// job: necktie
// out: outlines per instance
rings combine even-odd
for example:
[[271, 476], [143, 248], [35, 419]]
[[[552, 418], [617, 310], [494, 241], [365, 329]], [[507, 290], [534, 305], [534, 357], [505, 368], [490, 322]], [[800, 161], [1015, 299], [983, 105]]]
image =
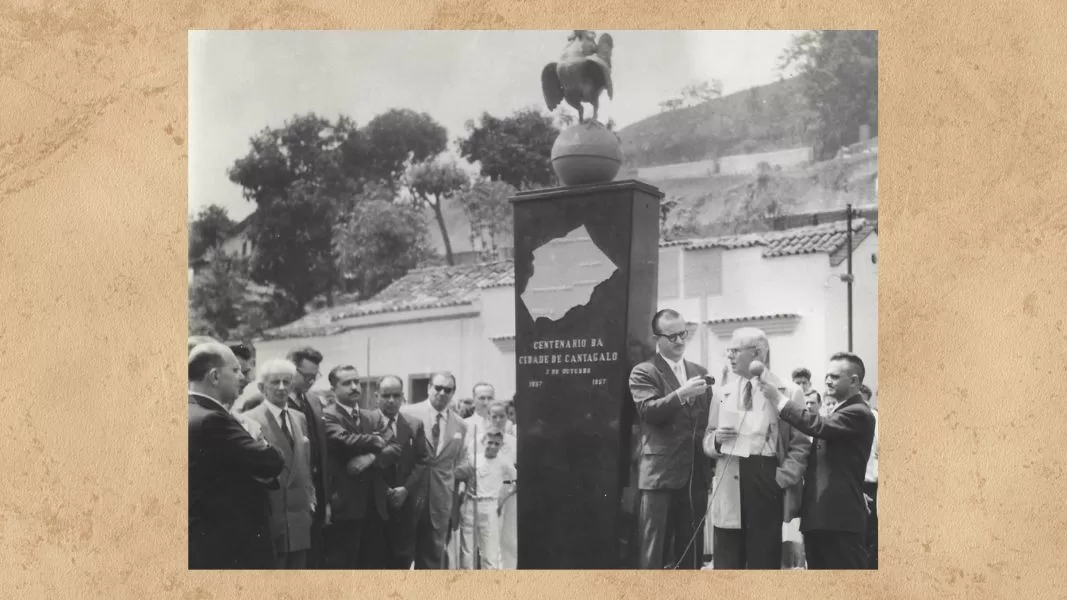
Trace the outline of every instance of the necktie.
[[385, 432], [385, 439], [388, 441], [392, 441], [396, 437], [394, 417], [390, 417], [386, 425]]
[[438, 412], [435, 423], [432, 429], [432, 434], [433, 446], [436, 453], [438, 446], [440, 438], [442, 415]]
[[751, 411], [753, 407], [752, 390], [752, 386], [751, 381], [746, 381], [743, 393], [743, 397], [742, 401], [743, 405], [743, 409], [746, 411]]
[[281, 410], [281, 427], [282, 431], [286, 438], [288, 442], [290, 447], [293, 447], [294, 442], [288, 423], [287, 410]]

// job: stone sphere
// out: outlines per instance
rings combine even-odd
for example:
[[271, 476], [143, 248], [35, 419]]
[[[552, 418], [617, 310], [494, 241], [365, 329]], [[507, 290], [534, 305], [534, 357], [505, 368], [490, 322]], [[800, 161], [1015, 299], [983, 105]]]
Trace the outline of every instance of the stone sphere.
[[557, 138], [551, 150], [551, 161], [555, 172], [563, 185], [567, 186], [611, 182], [619, 171], [622, 161], [621, 144], [616, 134], [600, 123], [593, 121], [588, 121], [565, 128]]

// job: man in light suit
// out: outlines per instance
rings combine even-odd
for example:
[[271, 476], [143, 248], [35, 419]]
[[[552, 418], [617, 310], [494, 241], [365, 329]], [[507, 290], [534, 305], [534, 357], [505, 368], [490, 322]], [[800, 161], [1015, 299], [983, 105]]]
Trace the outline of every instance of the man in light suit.
[[310, 454], [306, 420], [300, 413], [290, 410], [287, 405], [289, 393], [297, 373], [296, 366], [286, 360], [271, 360], [262, 365], [258, 378], [258, 385], [265, 401], [252, 409], [241, 414], [239, 418], [252, 429], [261, 431], [264, 438], [272, 445], [280, 449], [284, 458], [284, 466], [279, 478], [279, 488], [270, 492], [271, 509], [270, 530], [277, 558], [275, 567], [279, 569], [303, 569], [307, 567], [307, 552], [311, 545], [311, 526], [317, 500], [311, 474]]
[[279, 450], [263, 440], [262, 436], [253, 436], [228, 411], [237, 395], [241, 366], [232, 351], [216, 341], [194, 346], [189, 356], [188, 372], [189, 380], [188, 404], [189, 416], [189, 529], [188, 552], [190, 569], [268, 569], [273, 567], [275, 559], [270, 538], [268, 484], [278, 485], [274, 478], [283, 470], [284, 460]]
[[427, 434], [432, 456], [428, 464], [426, 480], [420, 492], [427, 500], [417, 516], [415, 564], [416, 569], [443, 569], [446, 538], [453, 506], [453, 493], [456, 482], [469, 482], [473, 477], [473, 469], [467, 451], [465, 423], [448, 407], [456, 388], [456, 382], [452, 373], [437, 373], [429, 380], [427, 401], [403, 407], [402, 413], [412, 419], [421, 422]]
[[867, 554], [865, 544], [868, 505], [864, 497], [863, 483], [875, 433], [875, 416], [859, 391], [866, 371], [862, 361], [856, 354], [841, 352], [831, 357], [825, 380], [827, 398], [835, 400], [834, 406], [826, 416], [806, 408], [802, 397], [788, 397], [766, 383], [761, 384], [764, 392], [774, 402], [782, 420], [815, 439], [805, 476], [801, 514], [801, 526], [809, 569], [863, 569], [867, 567]]
[[[741, 328], [734, 332], [727, 354], [736, 381], [725, 388], [722, 398], [713, 403], [704, 442], [704, 452], [716, 460], [711, 509], [715, 569], [781, 569], [783, 524], [797, 516], [803, 475], [810, 441], [799, 431], [777, 418], [777, 408], [773, 399], [765, 396], [758, 380], [750, 371], [750, 364], [756, 359], [769, 366], [769, 343], [764, 332], [755, 328]], [[775, 389], [789, 390], [784, 383], [772, 373], [766, 371], [762, 379]], [[803, 404], [803, 391], [796, 388], [790, 391]]]
[[381, 378], [377, 393], [379, 410], [385, 423], [383, 434], [386, 440], [399, 446], [400, 454], [393, 460], [381, 460], [379, 465], [383, 472], [382, 478], [386, 486], [389, 508], [388, 519], [385, 524], [383, 555], [381, 563], [382, 568], [407, 570], [412, 566], [415, 554], [415, 539], [417, 516], [427, 500], [418, 492], [425, 486], [427, 465], [431, 458], [431, 453], [422, 422], [400, 412], [400, 408], [405, 404], [402, 381], [398, 376], [388, 375]]
[[688, 335], [687, 324], [677, 311], [666, 309], [657, 312], [652, 321], [652, 331], [656, 338], [658, 352], [652, 360], [635, 365], [630, 375], [629, 385], [641, 427], [639, 446], [638, 484], [640, 491], [638, 543], [639, 547], [639, 569], [660, 569], [669, 564], [674, 564], [683, 569], [700, 569], [703, 556], [702, 516], [706, 509], [711, 466], [702, 449], [703, 433], [707, 425], [711, 395], [705, 378], [707, 369], [683, 359]]
[[326, 530], [326, 551], [328, 567], [335, 569], [377, 568], [376, 560], [381, 555], [380, 536], [383, 521], [387, 518], [386, 491], [379, 472], [372, 467], [387, 444], [381, 434], [382, 426], [379, 413], [359, 409], [361, 394], [358, 372], [351, 365], [341, 365], [330, 371], [329, 379], [337, 401], [324, 410], [324, 414], [332, 492], [330, 500], [332, 523]]

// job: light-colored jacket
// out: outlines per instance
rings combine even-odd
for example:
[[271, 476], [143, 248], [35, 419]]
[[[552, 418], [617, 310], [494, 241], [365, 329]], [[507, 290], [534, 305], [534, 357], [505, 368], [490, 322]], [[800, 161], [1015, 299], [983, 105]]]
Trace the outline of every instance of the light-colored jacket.
[[291, 422], [292, 448], [288, 443], [277, 421], [264, 402], [254, 408], [241, 414], [241, 418], [253, 421], [259, 425], [265, 439], [282, 453], [285, 463], [282, 473], [278, 477], [280, 488], [270, 491], [271, 514], [269, 524], [276, 552], [283, 553], [309, 549], [311, 545], [312, 506], [316, 500], [314, 483], [311, 475], [310, 448], [306, 420], [302, 414], [294, 410], [288, 411]]
[[436, 414], [429, 400], [415, 404], [402, 406], [401, 412], [410, 418], [423, 422], [426, 439], [431, 445], [431, 455], [429, 461], [423, 490], [419, 494], [428, 504], [433, 530], [442, 531], [447, 528], [452, 511], [453, 493], [456, 481], [466, 481], [474, 475], [468, 452], [466, 437], [466, 423], [451, 409], [444, 410], [445, 420], [437, 452], [432, 452], [432, 440], [431, 433]]
[[[744, 379], [734, 377], [714, 398], [703, 443], [705, 454], [717, 460], [712, 490], [711, 521], [713, 526], [723, 529], [741, 529], [741, 511], [738, 457], [723, 455], [715, 449], [714, 436], [718, 423], [720, 408], [724, 403], [733, 408], [739, 402]], [[774, 479], [784, 491], [784, 522], [788, 522], [799, 515], [803, 490], [803, 480], [811, 442], [809, 438], [784, 421], [778, 420], [777, 460], [779, 465]], [[784, 385], [778, 377], [767, 371], [763, 378], [778, 387], [779, 391], [803, 402], [803, 392], [798, 388]], [[764, 400], [765, 409], [774, 412], [773, 419], [778, 419], [776, 404], [768, 400]], [[763, 395], [757, 386], [752, 391], [754, 402]]]

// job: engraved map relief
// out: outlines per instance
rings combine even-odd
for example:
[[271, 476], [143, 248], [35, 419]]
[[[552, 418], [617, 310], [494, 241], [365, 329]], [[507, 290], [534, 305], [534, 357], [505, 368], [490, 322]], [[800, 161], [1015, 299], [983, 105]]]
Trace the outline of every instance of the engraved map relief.
[[534, 320], [544, 317], [554, 321], [561, 319], [570, 309], [588, 304], [595, 287], [612, 276], [619, 268], [594, 244], [584, 225], [569, 232], [565, 237], [554, 239], [533, 251], [533, 274], [522, 296], [523, 301]]

